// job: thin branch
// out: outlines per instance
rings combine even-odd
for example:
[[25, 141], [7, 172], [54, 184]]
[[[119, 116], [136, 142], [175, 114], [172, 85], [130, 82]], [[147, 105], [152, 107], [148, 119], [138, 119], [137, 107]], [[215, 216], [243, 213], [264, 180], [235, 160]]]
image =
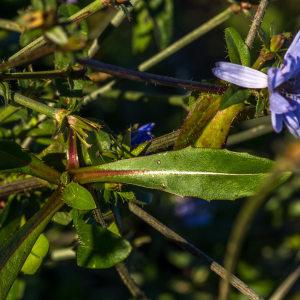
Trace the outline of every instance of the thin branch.
[[119, 275], [122, 280], [122, 281], [129, 290], [135, 299], [142, 300], [146, 300], [148, 299], [144, 294], [139, 288], [134, 281], [131, 276], [125, 264], [124, 263], [120, 263], [116, 265], [115, 268]]
[[37, 177], [33, 177], [31, 178], [27, 178], [8, 183], [6, 184], [0, 185], [0, 198], [6, 197], [12, 194], [14, 194], [24, 192], [29, 190], [36, 189], [47, 186], [49, 186], [48, 182], [45, 181], [41, 179], [35, 178]]
[[85, 74], [83, 70], [49, 70], [45, 71], [23, 72], [5, 73], [1, 73], [0, 76], [0, 80], [3, 81], [7, 81], [25, 79], [38, 79], [40, 80], [45, 79], [66, 78], [83, 78]]
[[269, 300], [278, 300], [285, 299], [285, 297], [289, 291], [299, 278], [300, 276], [300, 264], [293, 272], [289, 274], [289, 275], [281, 284], [270, 297]]
[[[227, 246], [224, 262], [225, 267], [230, 273], [234, 271], [236, 263], [248, 230], [252, 222], [257, 211], [263, 204], [266, 200], [268, 195], [274, 188], [276, 183], [278, 183], [280, 178], [282, 175], [281, 165], [279, 163], [257, 192], [255, 196], [249, 198], [245, 203], [241, 209], [232, 227]], [[230, 275], [220, 282], [219, 299], [228, 299], [230, 288], [228, 284], [230, 281]]]
[[187, 90], [196, 91], [208, 92], [212, 93], [221, 94], [228, 88], [224, 86], [218, 86], [200, 83], [195, 81], [183, 80], [171, 77], [142, 72], [104, 63], [102, 62], [90, 59], [77, 59], [81, 64], [86, 65], [92, 68], [119, 78], [142, 82], [150, 83], [155, 85], [159, 85], [168, 86], [176, 88], [182, 88]]
[[266, 134], [273, 132], [274, 130], [271, 124], [266, 124], [262, 125], [259, 125], [255, 127], [251, 128], [247, 130], [242, 131], [238, 133], [230, 135], [227, 140], [226, 146], [232, 146], [241, 143]]
[[231, 17], [236, 11], [236, 6], [231, 6], [226, 9], [208, 21], [202, 24], [197, 28], [186, 35], [169, 46], [163, 50], [147, 60], [138, 66], [139, 71], [145, 71], [156, 65], [170, 56], [177, 52], [183, 48], [196, 40], [205, 34], [218, 26], [223, 23]]
[[[195, 246], [189, 242], [184, 238], [160, 222], [141, 208], [130, 201], [129, 206], [129, 210], [168, 239], [177, 244], [184, 249], [189, 252], [193, 255], [205, 261], [209, 266], [211, 271], [212, 271], [222, 278], [226, 278], [227, 271], [219, 264], [210, 257]], [[230, 275], [230, 283], [238, 290], [249, 299], [257, 300], [261, 298], [249, 287], [243, 282], [234, 275]]]
[[261, 0], [261, 1], [258, 7], [253, 20], [248, 34], [246, 40], [246, 45], [250, 48], [254, 47], [253, 46], [254, 40], [259, 29], [260, 25], [262, 21], [266, 10], [269, 3], [269, 0]]

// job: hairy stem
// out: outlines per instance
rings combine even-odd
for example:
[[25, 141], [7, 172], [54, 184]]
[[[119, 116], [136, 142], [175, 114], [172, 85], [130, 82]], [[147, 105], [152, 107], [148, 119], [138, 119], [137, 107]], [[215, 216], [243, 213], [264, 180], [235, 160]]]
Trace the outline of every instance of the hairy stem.
[[261, 0], [256, 12], [249, 31], [245, 42], [248, 47], [252, 49], [253, 45], [256, 35], [258, 31], [263, 18], [266, 10], [269, 3], [269, 0]]
[[196, 91], [208, 92], [220, 94], [224, 93], [227, 87], [220, 86], [216, 86], [193, 81], [185, 80], [181, 80], [176, 78], [148, 73], [132, 70], [113, 65], [108, 64], [98, 61], [90, 59], [79, 59], [78, 61], [82, 64], [114, 76], [120, 78], [136, 81], [151, 83], [156, 85], [160, 85], [169, 86], [177, 88], [182, 88], [187, 90]]
[[6, 197], [12, 194], [15, 194], [42, 187], [48, 186], [48, 184], [46, 181], [33, 177], [31, 178], [27, 178], [14, 181], [6, 184], [0, 185], [0, 198]]

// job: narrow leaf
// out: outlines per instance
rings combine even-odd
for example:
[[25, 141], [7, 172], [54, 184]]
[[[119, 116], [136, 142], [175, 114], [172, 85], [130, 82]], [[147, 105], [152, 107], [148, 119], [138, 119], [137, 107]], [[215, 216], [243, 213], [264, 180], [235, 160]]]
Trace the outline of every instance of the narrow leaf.
[[55, 212], [64, 204], [61, 200], [61, 190], [58, 188], [48, 200], [46, 204], [26, 223], [18, 231], [11, 239], [3, 249], [1, 246], [0, 253], [0, 299], [5, 299], [10, 288], [14, 282], [24, 263], [37, 239], [43, 231]]
[[74, 180], [80, 183], [101, 182], [115, 182], [127, 184], [131, 184], [164, 191], [183, 196], [193, 196], [208, 200], [232, 200], [243, 197], [253, 195], [262, 182], [268, 175], [274, 163], [267, 159], [257, 157], [244, 153], [231, 152], [226, 150], [208, 149], [187, 148], [177, 151], [173, 151], [142, 157], [122, 160], [94, 167], [89, 167], [72, 170], [74, 176]]
[[230, 60], [232, 63], [241, 64], [245, 66], [250, 66], [251, 62], [250, 52], [247, 46], [242, 38], [238, 32], [234, 28], [230, 27], [225, 29], [225, 37], [228, 53]]

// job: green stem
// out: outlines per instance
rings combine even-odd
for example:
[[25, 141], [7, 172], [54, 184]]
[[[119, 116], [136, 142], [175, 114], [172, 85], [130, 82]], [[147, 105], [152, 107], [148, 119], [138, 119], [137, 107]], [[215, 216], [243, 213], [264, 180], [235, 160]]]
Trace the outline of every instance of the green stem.
[[84, 74], [85, 73], [81, 70], [75, 71], [77, 70], [49, 70], [47, 71], [23, 72], [5, 73], [0, 74], [0, 81], [20, 80], [21, 79], [38, 79], [40, 80], [45, 79], [66, 78], [83, 78]]
[[[28, 108], [52, 118], [56, 119], [58, 114], [60, 110], [56, 109], [57, 108], [50, 107], [44, 104], [25, 96], [18, 93], [11, 92], [10, 96], [12, 101], [21, 105]], [[0, 89], [0, 96], [6, 97], [4, 92], [3, 89]]]
[[191, 32], [185, 36], [169, 46], [160, 52], [144, 62], [137, 67], [141, 71], [145, 71], [149, 69], [155, 65], [159, 63], [179, 50], [183, 48], [208, 32], [221, 24], [230, 18], [234, 14], [234, 10], [230, 7], [214, 17]]
[[0, 28], [6, 30], [11, 31], [18, 32], [22, 33], [24, 30], [24, 28], [17, 23], [12, 21], [0, 18]]

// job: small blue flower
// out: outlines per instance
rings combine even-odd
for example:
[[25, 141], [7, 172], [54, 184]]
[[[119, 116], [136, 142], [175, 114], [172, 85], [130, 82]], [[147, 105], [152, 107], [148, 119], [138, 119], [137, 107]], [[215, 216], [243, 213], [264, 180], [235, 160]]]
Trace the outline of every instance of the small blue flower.
[[281, 132], [284, 123], [291, 133], [296, 137], [300, 137], [300, 30], [284, 56], [283, 64], [278, 68], [271, 68], [268, 70], [268, 74], [243, 66], [226, 62], [221, 62], [217, 63], [215, 68], [212, 70], [215, 76], [221, 79], [246, 88], [268, 88], [269, 92], [270, 106], [273, 127], [276, 132]]
[[175, 215], [180, 218], [184, 225], [191, 228], [206, 226], [212, 223], [214, 217], [213, 215], [211, 203], [207, 201], [201, 199], [193, 198], [188, 198], [186, 199], [180, 199], [180, 202], [176, 204], [175, 209]]
[[151, 140], [153, 137], [153, 136], [152, 132], [151, 132], [155, 125], [155, 123], [149, 123], [139, 127], [138, 129], [134, 130], [131, 131], [131, 146], [135, 147], [136, 146], [147, 141]]

